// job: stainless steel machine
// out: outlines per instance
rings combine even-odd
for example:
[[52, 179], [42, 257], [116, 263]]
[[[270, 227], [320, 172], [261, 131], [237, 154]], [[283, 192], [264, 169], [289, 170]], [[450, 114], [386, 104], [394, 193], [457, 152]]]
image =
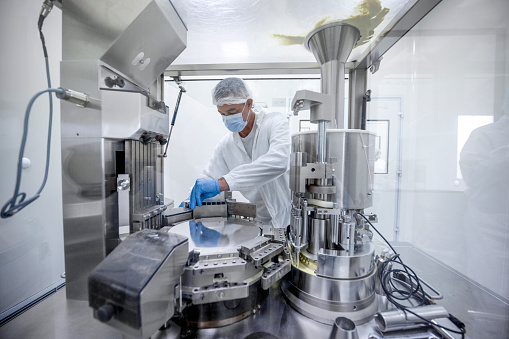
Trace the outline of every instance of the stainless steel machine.
[[[193, 332], [201, 329], [216, 328], [236, 323], [255, 313], [265, 301], [269, 294], [269, 289], [290, 271], [291, 264], [284, 230], [273, 228], [255, 221], [256, 212], [255, 205], [237, 202], [228, 198], [222, 202], [206, 203], [192, 211], [185, 207], [172, 209], [164, 218], [164, 223], [169, 225], [157, 230], [145, 230], [129, 235], [89, 276], [89, 304], [94, 310], [94, 317], [134, 337], [149, 338], [162, 324], [179, 329], [168, 338], [194, 337]], [[179, 250], [167, 249], [168, 244], [178, 244]], [[157, 304], [153, 298], [147, 296], [158, 295]], [[159, 271], [165, 272], [165, 281]]]
[[[343, 97], [344, 63], [359, 36], [358, 30], [353, 26], [342, 24], [330, 24], [310, 33], [307, 44], [323, 64], [323, 94], [299, 90], [293, 101], [294, 112], [304, 109], [311, 109], [311, 121], [318, 124], [318, 131], [293, 135], [291, 162], [292, 217], [288, 235], [285, 229], [275, 229], [255, 221], [256, 213], [254, 205], [233, 201], [228, 195], [218, 201], [208, 203], [192, 211], [185, 207], [171, 209], [163, 219], [166, 226], [153, 232], [153, 238], [187, 239], [188, 253], [187, 260], [169, 260], [175, 265], [172, 272], [183, 272], [178, 281], [170, 284], [167, 299], [174, 311], [157, 318], [161, 326], [166, 320], [184, 330], [174, 336], [193, 337], [192, 331], [210, 328], [214, 329], [233, 324], [254, 314], [269, 294], [269, 289], [286, 275], [281, 284], [283, 293], [291, 306], [304, 315], [314, 320], [331, 325], [340, 317], [348, 317], [346, 321], [359, 324], [369, 321], [376, 312], [374, 247], [369, 229], [354, 215], [372, 204], [371, 196], [374, 164], [374, 135], [361, 130], [327, 129], [327, 123], [334, 124], [342, 118]], [[100, 283], [100, 273], [105, 271], [102, 263], [89, 277], [90, 302], [96, 318], [122, 330], [136, 328], [135, 333], [144, 338], [152, 332], [138, 329], [144, 321], [144, 313], [139, 311], [134, 318], [126, 315], [133, 299], [138, 309], [143, 307], [142, 296], [160, 285], [154, 284], [147, 290], [140, 289], [130, 298], [118, 298], [118, 293], [124, 294], [125, 286], [117, 283], [115, 288], [96, 288]], [[117, 254], [126, 252], [136, 234], [132, 234], [105, 261], [114, 256], [116, 265], [128, 268], [130, 258]], [[123, 274], [128, 282], [132, 274], [127, 269]], [[161, 256], [161, 265], [168, 261], [165, 256]]]
[[355, 214], [372, 205], [372, 197], [374, 170], [374, 147], [375, 135], [364, 130], [344, 129], [334, 129], [335, 126], [341, 126], [344, 119], [344, 65], [351, 50], [360, 37], [360, 31], [351, 25], [340, 23], [333, 23], [316, 28], [307, 37], [305, 46], [312, 51], [321, 66], [321, 80], [322, 94], [304, 90], [297, 92], [291, 104], [295, 114], [304, 109], [310, 109], [310, 121], [318, 125], [317, 132], [301, 132], [292, 137], [290, 184], [292, 195], [292, 215], [288, 242], [291, 249], [292, 268], [290, 277], [283, 282], [283, 293], [291, 305], [301, 313], [317, 321], [332, 325], [337, 317], [347, 317], [359, 325], [370, 320], [377, 309], [375, 294], [375, 249], [371, 241], [372, 235], [367, 225], [356, 219]]
[[[333, 338], [358, 337], [356, 325], [367, 324], [362, 330], [373, 338], [374, 315], [379, 311], [378, 299], [383, 297], [376, 279], [375, 250], [370, 229], [362, 212], [372, 204], [375, 135], [364, 130], [343, 129], [344, 111], [344, 64], [360, 33], [355, 27], [340, 22], [324, 25], [309, 33], [306, 44], [322, 66], [322, 92], [298, 91], [292, 103], [294, 114], [309, 108], [312, 122], [318, 125], [317, 131], [298, 133], [292, 137], [290, 180], [292, 215], [288, 229], [279, 229], [257, 222], [255, 205], [233, 201], [229, 194], [191, 210], [187, 206], [169, 209], [162, 190], [162, 146], [168, 141], [170, 124], [166, 105], [161, 100], [160, 74], [185, 47], [186, 29], [169, 1], [161, 0], [134, 1], [92, 5], [70, 0], [64, 3], [64, 60], [62, 64], [62, 86], [68, 88], [65, 99], [78, 105], [62, 103], [62, 148], [67, 288], [67, 298], [80, 299], [86, 295], [95, 318], [130, 337], [143, 338], [213, 338], [222, 337], [277, 338], [272, 332], [287, 338], [289, 332], [322, 337], [326, 331]], [[415, 319], [402, 319], [401, 313], [377, 313], [377, 327], [392, 331], [408, 321], [413, 328]], [[444, 309], [426, 308], [430, 319], [444, 316]], [[120, 227], [127, 227], [130, 235], [120, 241]], [[90, 39], [97, 39], [91, 46], [86, 45]]]
[[67, 0], [62, 2], [63, 37], [62, 41], [61, 86], [67, 88], [65, 101], [61, 103], [61, 122], [62, 172], [66, 289], [68, 298], [87, 300], [87, 276], [120, 242], [121, 227], [125, 227], [127, 233], [149, 228], [161, 228], [162, 213], [170, 204], [163, 196], [163, 159], [158, 156], [169, 135], [169, 119], [168, 108], [162, 101], [162, 84], [161, 75], [165, 69], [186, 47], [187, 29], [170, 2], [165, 0], [89, 1]]

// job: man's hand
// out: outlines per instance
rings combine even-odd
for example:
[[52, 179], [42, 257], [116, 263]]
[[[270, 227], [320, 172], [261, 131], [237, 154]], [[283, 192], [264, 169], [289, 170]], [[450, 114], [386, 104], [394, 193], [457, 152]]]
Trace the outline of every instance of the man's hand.
[[189, 208], [193, 211], [196, 206], [202, 206], [202, 201], [208, 198], [213, 197], [217, 195], [221, 192], [219, 186], [218, 180], [213, 180], [197, 179], [191, 193], [190, 198]]

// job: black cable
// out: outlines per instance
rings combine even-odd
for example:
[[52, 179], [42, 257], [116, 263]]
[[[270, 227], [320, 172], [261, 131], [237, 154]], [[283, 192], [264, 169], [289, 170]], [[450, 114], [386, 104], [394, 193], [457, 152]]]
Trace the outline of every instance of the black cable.
[[[355, 213], [354, 217], [359, 216], [363, 218], [377, 233], [392, 250], [394, 254], [391, 258], [385, 261], [381, 264], [377, 273], [379, 277], [380, 284], [389, 302], [404, 312], [408, 312], [425, 322], [429, 324], [457, 334], [461, 334], [463, 339], [466, 332], [465, 324], [451, 314], [449, 314], [449, 318], [454, 325], [458, 327], [459, 331], [448, 328], [426, 319], [412, 311], [398, 301], [408, 300], [411, 298], [416, 298], [420, 299], [419, 307], [426, 303], [424, 290], [417, 275], [409, 266], [405, 265], [397, 252], [385, 238], [373, 225], [366, 216], [360, 213]], [[397, 287], [394, 275], [399, 275], [404, 274], [406, 277], [406, 282], [409, 286], [408, 290], [404, 290]], [[394, 265], [400, 265], [403, 269], [391, 267]], [[422, 294], [423, 298], [418, 298], [418, 294]]]

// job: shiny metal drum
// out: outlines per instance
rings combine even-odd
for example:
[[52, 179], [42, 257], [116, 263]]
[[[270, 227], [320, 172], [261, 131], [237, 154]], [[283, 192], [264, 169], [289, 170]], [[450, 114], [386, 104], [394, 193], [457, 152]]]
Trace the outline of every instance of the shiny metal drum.
[[189, 260], [182, 277], [182, 294], [188, 305], [183, 311], [185, 322], [184, 327], [189, 329], [198, 328], [209, 328], [225, 326], [241, 320], [251, 315], [265, 299], [269, 292], [261, 287], [262, 269], [255, 266], [252, 262], [240, 256], [240, 249], [250, 243], [267, 240], [262, 235], [262, 225], [257, 222], [243, 219], [216, 217], [190, 220], [177, 224], [168, 231], [172, 233], [185, 236], [189, 239]]
[[[337, 203], [339, 209], [364, 209], [372, 206], [372, 197], [374, 173], [375, 151], [375, 134], [362, 130], [346, 130], [330, 129], [326, 131], [326, 155], [325, 162], [333, 165], [334, 173], [335, 195], [329, 195], [332, 197], [329, 201]], [[308, 132], [301, 132], [292, 136], [292, 153], [300, 152], [306, 154], [305, 158], [307, 163], [312, 163], [317, 162], [317, 138], [318, 136], [316, 131], [310, 131]]]

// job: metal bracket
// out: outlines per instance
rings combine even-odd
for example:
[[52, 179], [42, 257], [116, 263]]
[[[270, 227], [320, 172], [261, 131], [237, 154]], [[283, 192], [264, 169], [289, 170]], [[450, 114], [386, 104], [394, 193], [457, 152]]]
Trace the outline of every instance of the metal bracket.
[[306, 163], [299, 166], [299, 159], [294, 159], [299, 156], [295, 153], [291, 154], [293, 155], [292, 162], [290, 168], [290, 189], [294, 192], [300, 192], [304, 193], [306, 189], [306, 179], [329, 179], [333, 177], [335, 172], [333, 164], [325, 163]]
[[242, 202], [231, 201], [227, 200], [227, 211], [228, 215], [232, 216], [236, 216], [248, 218], [252, 218], [252, 219], [256, 218], [256, 205], [254, 204]]
[[253, 260], [255, 267], [258, 267], [265, 263], [275, 256], [281, 253], [284, 249], [283, 244], [271, 243], [268, 239], [263, 237], [266, 240], [261, 241], [257, 240], [258, 244], [252, 244], [255, 246], [241, 246], [240, 250], [239, 250], [241, 258], [248, 260]]
[[192, 293], [192, 302], [194, 305], [203, 304], [221, 301], [238, 299], [245, 298], [249, 296], [249, 286], [247, 282], [239, 283], [231, 283], [224, 281], [226, 282], [220, 282], [207, 286], [193, 288]]
[[238, 257], [234, 257], [232, 258], [225, 258], [223, 259], [219, 258], [216, 260], [201, 260], [195, 263], [193, 267], [193, 275], [210, 274], [214, 274], [219, 273], [245, 271], [247, 262], [243, 259]]
[[315, 213], [318, 215], [336, 215], [341, 216], [342, 214], [342, 210], [340, 209], [319, 208], [318, 208], [315, 208]]
[[370, 70], [372, 74], [376, 73], [379, 70], [381, 61], [384, 58], [381, 56], [375, 61], [374, 61], [370, 67]]
[[332, 121], [334, 118], [331, 107], [331, 96], [328, 94], [315, 92], [307, 90], [300, 90], [296, 92], [291, 104], [292, 110], [294, 115], [298, 115], [299, 110], [310, 110], [310, 122], [315, 123], [319, 121]]
[[291, 269], [291, 263], [290, 259], [286, 259], [282, 262], [276, 263], [264, 269], [264, 272], [261, 279], [262, 289], [266, 290], [276, 282], [286, 275]]

